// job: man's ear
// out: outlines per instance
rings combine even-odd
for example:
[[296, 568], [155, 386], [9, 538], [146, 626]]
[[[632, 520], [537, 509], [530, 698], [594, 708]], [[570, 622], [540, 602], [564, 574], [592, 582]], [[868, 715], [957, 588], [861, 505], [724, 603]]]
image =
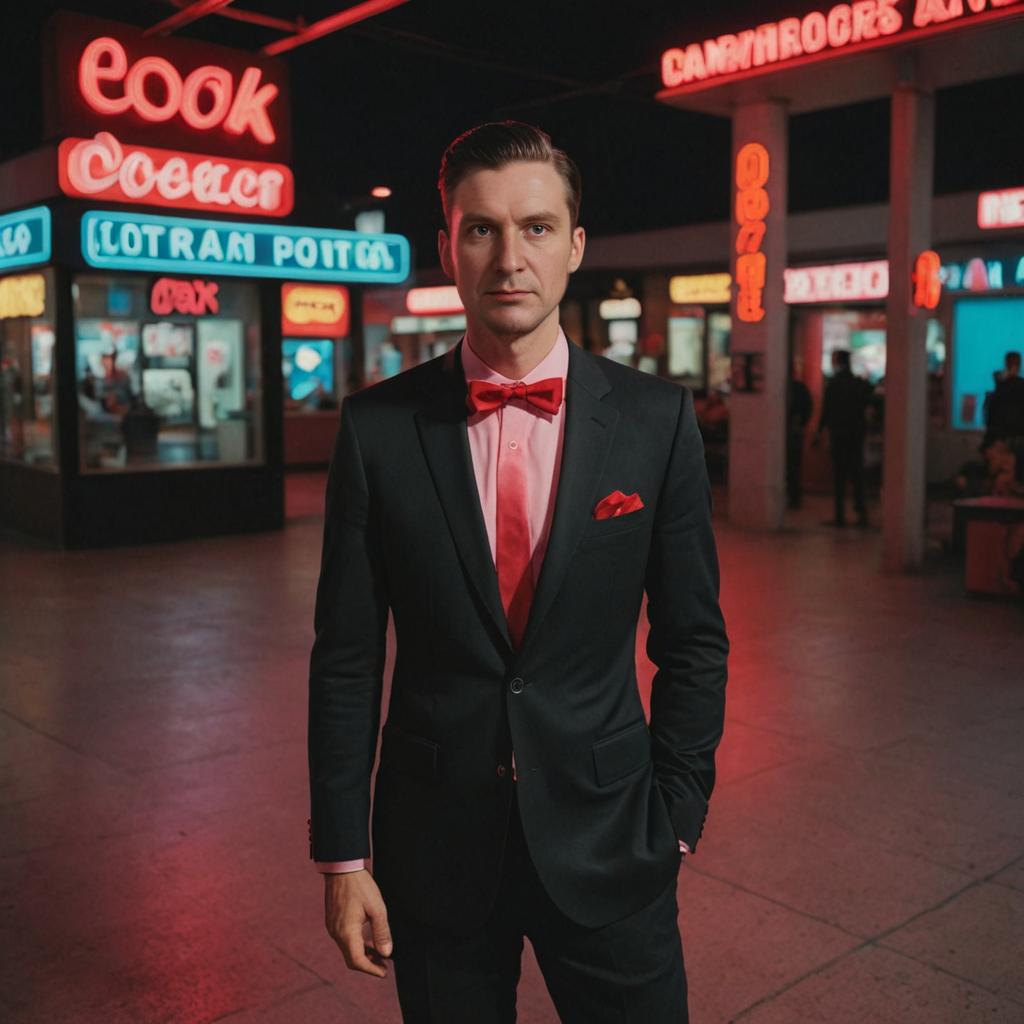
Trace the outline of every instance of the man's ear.
[[454, 269], [451, 257], [451, 249], [450, 240], [445, 230], [441, 229], [438, 233], [438, 250], [441, 266], [445, 274], [449, 279], [454, 280]]
[[573, 230], [568, 268], [569, 273], [575, 272], [581, 264], [584, 252], [585, 244], [585, 231], [580, 225]]

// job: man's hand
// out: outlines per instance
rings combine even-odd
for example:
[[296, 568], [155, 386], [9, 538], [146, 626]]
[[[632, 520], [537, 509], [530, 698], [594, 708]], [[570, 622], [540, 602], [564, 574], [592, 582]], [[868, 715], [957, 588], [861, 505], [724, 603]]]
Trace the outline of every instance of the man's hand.
[[[325, 874], [325, 919], [327, 930], [339, 947], [349, 968], [379, 977], [384, 977], [388, 974], [383, 960], [392, 953], [392, 940], [388, 924], [386, 908], [377, 885], [368, 871], [364, 870], [335, 874]], [[364, 925], [368, 920], [371, 926], [372, 944], [365, 942], [363, 931]]]

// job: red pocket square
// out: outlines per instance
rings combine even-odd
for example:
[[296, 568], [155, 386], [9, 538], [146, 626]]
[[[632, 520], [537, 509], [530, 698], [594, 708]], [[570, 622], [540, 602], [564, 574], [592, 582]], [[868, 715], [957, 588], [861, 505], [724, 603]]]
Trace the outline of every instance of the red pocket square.
[[616, 490], [605, 497], [594, 507], [593, 514], [594, 519], [602, 519], [619, 516], [642, 509], [644, 505], [637, 492], [626, 496], [621, 490]]

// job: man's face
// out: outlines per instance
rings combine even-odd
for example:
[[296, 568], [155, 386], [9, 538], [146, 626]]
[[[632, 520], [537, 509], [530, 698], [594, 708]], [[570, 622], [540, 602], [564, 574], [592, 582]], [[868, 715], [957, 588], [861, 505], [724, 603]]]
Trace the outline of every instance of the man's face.
[[515, 162], [498, 170], [482, 169], [470, 173], [456, 186], [450, 202], [450, 233], [439, 231], [439, 253], [443, 269], [455, 282], [471, 326], [478, 325], [500, 338], [512, 339], [531, 333], [551, 316], [557, 317], [557, 308], [566, 290], [568, 275], [577, 269], [582, 259], [585, 238], [582, 227], [572, 228], [564, 183], [552, 165], [539, 162]]

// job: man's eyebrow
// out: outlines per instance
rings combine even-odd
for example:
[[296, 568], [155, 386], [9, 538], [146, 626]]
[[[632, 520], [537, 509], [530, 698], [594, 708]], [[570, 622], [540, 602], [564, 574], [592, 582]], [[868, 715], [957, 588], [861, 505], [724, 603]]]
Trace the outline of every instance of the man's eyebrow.
[[[562, 218], [558, 213], [546, 210], [542, 210], [529, 213], [519, 219], [518, 223], [553, 222], [559, 222]], [[462, 214], [462, 223], [481, 223], [492, 224], [497, 222], [496, 218], [488, 214], [469, 211]]]

